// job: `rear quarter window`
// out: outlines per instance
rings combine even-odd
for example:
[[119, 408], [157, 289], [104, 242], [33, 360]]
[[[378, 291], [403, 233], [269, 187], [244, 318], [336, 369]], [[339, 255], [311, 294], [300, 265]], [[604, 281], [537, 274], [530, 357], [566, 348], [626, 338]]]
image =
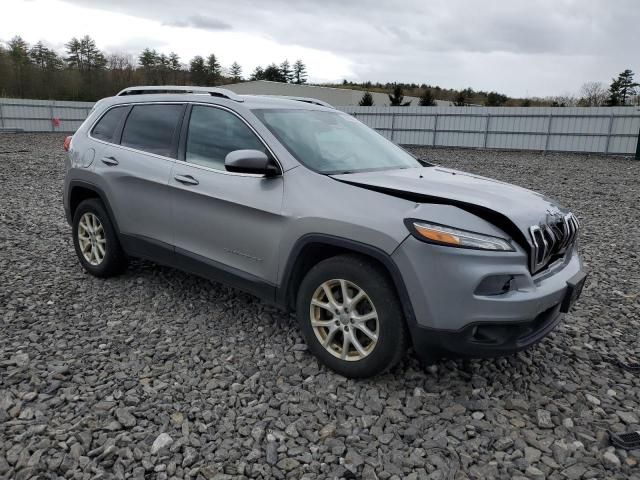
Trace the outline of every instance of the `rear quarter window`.
[[126, 113], [129, 107], [127, 106], [123, 106], [119, 107], [115, 107], [107, 111], [101, 118], [94, 127], [91, 134], [96, 139], [108, 142], [114, 142], [114, 137], [122, 119]]
[[134, 106], [126, 121], [122, 134], [121, 145], [159, 155], [171, 157], [175, 156], [176, 131], [183, 115], [184, 104], [152, 104], [150, 105], [138, 105]]

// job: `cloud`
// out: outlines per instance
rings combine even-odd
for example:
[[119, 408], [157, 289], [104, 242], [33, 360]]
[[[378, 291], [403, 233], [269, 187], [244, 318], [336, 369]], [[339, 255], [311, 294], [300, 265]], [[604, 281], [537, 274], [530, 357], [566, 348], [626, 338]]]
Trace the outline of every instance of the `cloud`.
[[216, 31], [221, 30], [227, 30], [231, 29], [231, 25], [218, 19], [201, 15], [194, 15], [183, 19], [163, 22], [163, 25], [187, 28], [193, 28]]

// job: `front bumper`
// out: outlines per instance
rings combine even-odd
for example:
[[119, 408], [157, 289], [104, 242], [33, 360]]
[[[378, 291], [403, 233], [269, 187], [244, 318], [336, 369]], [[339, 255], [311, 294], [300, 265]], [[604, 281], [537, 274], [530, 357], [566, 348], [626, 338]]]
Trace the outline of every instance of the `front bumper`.
[[[525, 349], [541, 340], [562, 320], [561, 305], [567, 294], [567, 282], [580, 275], [582, 264], [575, 248], [565, 258], [534, 277], [529, 273], [526, 253], [520, 249], [515, 252], [494, 252], [455, 248], [426, 244], [409, 236], [392, 255], [402, 274], [415, 318], [409, 322], [414, 348], [417, 354], [428, 358], [449, 354], [470, 357], [487, 357], [505, 355]], [[493, 295], [478, 295], [477, 288], [484, 279], [502, 275], [513, 276], [512, 289], [506, 293]]]

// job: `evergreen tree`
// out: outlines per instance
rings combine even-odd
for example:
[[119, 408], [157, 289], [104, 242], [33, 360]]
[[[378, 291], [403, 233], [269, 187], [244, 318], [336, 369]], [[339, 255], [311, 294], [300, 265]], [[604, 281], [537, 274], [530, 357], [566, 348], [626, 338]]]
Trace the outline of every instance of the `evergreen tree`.
[[28, 80], [31, 64], [29, 56], [29, 45], [19, 36], [14, 36], [8, 43], [8, 55], [13, 67], [15, 88], [20, 97], [24, 97]]
[[619, 93], [620, 105], [626, 105], [628, 100], [635, 95], [640, 84], [634, 81], [634, 73], [630, 69], [626, 69], [626, 70], [620, 73], [617, 80], [618, 81]]
[[287, 82], [281, 71], [279, 67], [273, 63], [265, 68], [264, 73], [264, 80], [279, 82]]
[[209, 85], [215, 85], [219, 83], [222, 75], [222, 68], [215, 55], [216, 54], [210, 54], [207, 59], [206, 65], [207, 83]]
[[504, 104], [508, 99], [508, 97], [502, 94], [495, 92], [489, 92], [486, 99], [485, 104], [487, 106], [500, 106]]
[[610, 86], [609, 91], [609, 97], [607, 101], [607, 106], [617, 106], [621, 105], [621, 83], [619, 78], [613, 80]]
[[302, 60], [298, 59], [294, 64], [293, 69], [294, 83], [299, 84], [305, 84], [307, 81], [307, 76], [306, 67]]
[[410, 101], [403, 103], [404, 96], [402, 87], [398, 84], [394, 84], [393, 93], [388, 95], [390, 102], [390, 106], [406, 106], [410, 105]]
[[168, 57], [169, 69], [172, 71], [180, 71], [181, 69], [180, 57], [175, 53], [171, 52]]
[[168, 83], [170, 66], [169, 59], [163, 52], [157, 58], [157, 65], [156, 67], [160, 81], [163, 85]]
[[66, 46], [67, 50], [67, 55], [66, 62], [72, 67], [82, 72], [86, 72], [96, 70], [103, 70], [106, 66], [106, 59], [104, 55], [97, 47], [94, 40], [87, 35], [78, 40], [75, 36]]
[[373, 98], [370, 92], [366, 91], [363, 95], [359, 103], [360, 106], [373, 106], [374, 104]]
[[431, 90], [431, 89], [428, 88], [423, 91], [423, 93], [420, 98], [419, 103], [420, 106], [436, 106], [435, 98]]
[[168, 68], [171, 73], [172, 83], [177, 84], [178, 82], [178, 76], [182, 68], [180, 61], [180, 57], [174, 52], [171, 52], [168, 57]]
[[293, 72], [289, 63], [287, 59], [285, 59], [285, 61], [281, 63], [280, 68], [280, 72], [283, 79], [286, 83], [290, 83], [293, 81], [294, 77], [294, 72]]
[[138, 58], [138, 62], [144, 72], [145, 82], [150, 85], [156, 84], [156, 70], [158, 66], [159, 62], [159, 56], [156, 50], [152, 50], [146, 47], [141, 53]]
[[455, 98], [454, 105], [457, 106], [461, 106], [461, 107], [466, 105], [466, 98], [464, 92], [465, 91], [459, 91]]
[[190, 68], [191, 80], [193, 84], [200, 86], [206, 85], [207, 76], [207, 72], [204, 61], [203, 57], [198, 55], [193, 58], [190, 62]]
[[242, 68], [235, 60], [229, 69], [229, 74], [232, 79], [236, 82], [238, 82], [242, 80]]
[[60, 69], [62, 67], [62, 63], [56, 52], [44, 46], [42, 42], [39, 42], [29, 50], [29, 56], [33, 64], [43, 71], [48, 71]]
[[259, 80], [264, 80], [264, 70], [261, 66], [257, 66], [254, 70], [250, 77], [250, 80], [254, 81]]

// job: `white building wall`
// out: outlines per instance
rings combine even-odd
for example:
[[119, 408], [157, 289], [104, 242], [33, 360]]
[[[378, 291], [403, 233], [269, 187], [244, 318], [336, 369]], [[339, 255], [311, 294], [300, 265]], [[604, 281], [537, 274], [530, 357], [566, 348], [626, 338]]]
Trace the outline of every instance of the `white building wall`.
[[[289, 84], [287, 83], [259, 80], [226, 85], [222, 86], [239, 94], [275, 95], [309, 97], [324, 101], [334, 106], [357, 106], [365, 92], [364, 90], [343, 89], [337, 88], [308, 85]], [[387, 94], [376, 92], [370, 92], [373, 98], [375, 106], [388, 106], [390, 102]], [[404, 101], [411, 101], [411, 106], [418, 106], [419, 99], [417, 97], [405, 96]], [[448, 106], [452, 102], [444, 101], [435, 101], [440, 106]]]

